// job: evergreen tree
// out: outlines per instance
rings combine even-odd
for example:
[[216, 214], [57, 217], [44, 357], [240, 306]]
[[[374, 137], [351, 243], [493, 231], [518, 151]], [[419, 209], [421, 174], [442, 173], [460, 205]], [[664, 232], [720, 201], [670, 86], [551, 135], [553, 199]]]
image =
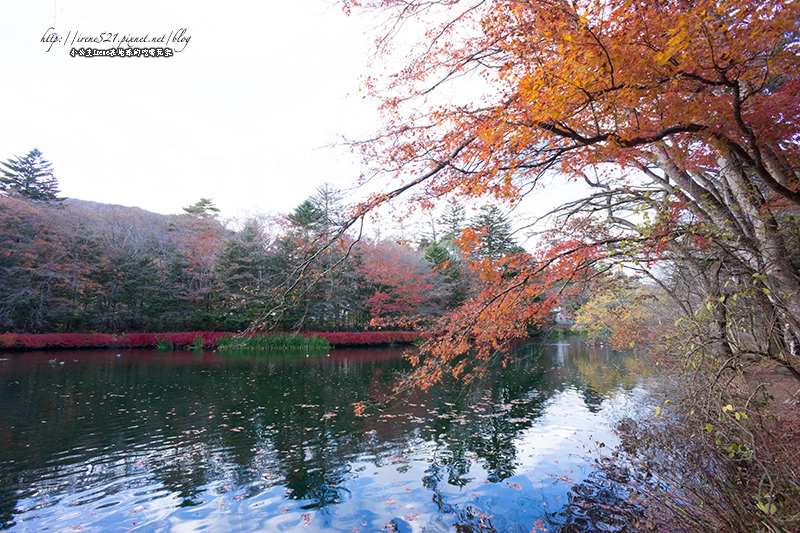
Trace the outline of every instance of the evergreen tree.
[[287, 217], [292, 224], [311, 233], [315, 236], [329, 231], [333, 227], [341, 225], [342, 199], [341, 194], [332, 188], [330, 184], [326, 183], [316, 189], [316, 193], [297, 206]]
[[192, 205], [183, 208], [184, 212], [190, 215], [199, 216], [215, 216], [220, 210], [214, 205], [212, 200], [204, 197]]
[[64, 200], [57, 196], [59, 192], [57, 180], [53, 174], [52, 164], [44, 158], [42, 153], [34, 147], [25, 157], [15, 156], [0, 164], [0, 190], [18, 194], [29, 199], [48, 202]]
[[267, 290], [267, 269], [269, 240], [260, 221], [250, 218], [239, 232], [226, 240], [215, 269], [221, 286], [219, 290], [217, 307], [224, 315], [224, 326], [228, 329], [245, 329], [256, 319]]
[[466, 227], [466, 215], [464, 206], [455, 200], [451, 200], [447, 205], [445, 212], [439, 219], [439, 223], [444, 229], [444, 233], [442, 237], [442, 241], [447, 244], [453, 244], [456, 238], [460, 235], [462, 230]]
[[[316, 189], [316, 193], [298, 205], [286, 218], [289, 226], [287, 237], [291, 242], [278, 243], [280, 247], [286, 247], [286, 252], [292, 255], [290, 277], [298, 276], [292, 283], [290, 298], [283, 303], [283, 320], [288, 320], [292, 329], [336, 329], [352, 317], [351, 303], [345, 294], [349, 291], [349, 275], [353, 267], [345, 262], [350, 245], [343, 239], [326, 247], [325, 242], [341, 223], [342, 195], [326, 183]], [[283, 284], [288, 277], [278, 283]]]
[[470, 220], [470, 226], [474, 229], [482, 232], [481, 247], [477, 252], [478, 256], [494, 259], [520, 252], [522, 248], [514, 241], [511, 224], [507, 217], [497, 206], [489, 205], [482, 207], [476, 215]]
[[324, 218], [324, 215], [309, 198], [296, 207], [292, 213], [287, 216], [290, 222], [297, 227], [312, 229], [320, 225]]
[[327, 182], [316, 188], [316, 193], [310, 197], [318, 215], [323, 231], [327, 232], [333, 227], [339, 227], [342, 223], [341, 214], [343, 210], [342, 204], [343, 198], [342, 194], [336, 190]]
[[442, 284], [446, 295], [446, 305], [450, 308], [456, 307], [461, 304], [466, 296], [466, 289], [463, 282], [462, 274], [459, 268], [459, 260], [455, 260], [446, 246], [438, 242], [432, 242], [425, 248], [424, 255], [425, 259], [434, 269], [435, 278], [439, 280]]

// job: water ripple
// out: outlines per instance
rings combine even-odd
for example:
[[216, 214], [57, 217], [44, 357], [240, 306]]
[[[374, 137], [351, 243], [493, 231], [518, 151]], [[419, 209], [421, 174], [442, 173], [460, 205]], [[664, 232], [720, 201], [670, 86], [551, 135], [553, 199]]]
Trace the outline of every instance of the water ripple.
[[[199, 361], [160, 355], [141, 359], [70, 355], [75, 364], [52, 368], [21, 357], [3, 363], [0, 383], [25, 384], [0, 388], [0, 467], [0, 527], [15, 533], [33, 531], [161, 532], [316, 531], [426, 531], [531, 530], [534, 525], [570, 502], [570, 488], [588, 477], [587, 460], [603, 442], [606, 453], [616, 444], [607, 421], [618, 414], [638, 379], [609, 369], [626, 369], [618, 354], [573, 350], [569, 341], [509, 369], [501, 369], [472, 389], [434, 388], [368, 417], [355, 416], [351, 403], [391, 392], [394, 378], [406, 363], [395, 356], [337, 365], [302, 361], [224, 360], [210, 356]], [[580, 507], [571, 516], [583, 519]]]

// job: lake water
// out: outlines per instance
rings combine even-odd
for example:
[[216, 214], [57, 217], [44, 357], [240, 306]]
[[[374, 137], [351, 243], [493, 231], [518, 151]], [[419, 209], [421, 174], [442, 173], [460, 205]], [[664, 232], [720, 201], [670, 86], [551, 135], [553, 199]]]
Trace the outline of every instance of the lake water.
[[339, 350], [320, 355], [224, 356], [210, 352], [92, 351], [0, 353], [0, 531], [195, 532], [307, 531], [352, 532], [536, 531], [591, 530], [598, 526], [585, 494], [593, 491], [610, 508], [618, 495], [606, 481], [596, 479], [596, 459], [611, 454], [618, 442], [609, 425], [645, 396], [646, 358], [585, 345], [580, 339], [555, 339], [529, 343], [517, 350], [519, 361], [491, 374], [484, 382], [470, 388], [442, 387], [390, 402], [379, 412], [357, 417], [351, 404], [360, 400], [385, 398], [406, 366], [399, 349]]

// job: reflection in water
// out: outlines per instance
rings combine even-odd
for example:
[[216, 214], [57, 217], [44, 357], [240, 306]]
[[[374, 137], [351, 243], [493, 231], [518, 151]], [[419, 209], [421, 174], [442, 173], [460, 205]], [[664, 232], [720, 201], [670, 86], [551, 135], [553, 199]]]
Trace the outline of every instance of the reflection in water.
[[266, 358], [180, 352], [165, 355], [150, 351], [33, 353], [4, 355], [0, 367], [0, 527], [15, 531], [80, 529], [102, 531], [292, 531], [313, 524], [313, 531], [528, 531], [541, 526], [553, 531], [569, 522], [570, 487], [591, 480], [593, 458], [617, 444], [607, 422], [642, 390], [636, 388], [646, 368], [641, 359], [587, 346], [578, 339], [561, 339], [521, 345], [516, 363], [500, 369], [476, 387], [445, 386], [395, 401], [376, 415], [356, 417], [351, 403], [389, 395], [399, 373], [408, 368], [396, 350], [340, 350], [319, 358], [293, 355]]

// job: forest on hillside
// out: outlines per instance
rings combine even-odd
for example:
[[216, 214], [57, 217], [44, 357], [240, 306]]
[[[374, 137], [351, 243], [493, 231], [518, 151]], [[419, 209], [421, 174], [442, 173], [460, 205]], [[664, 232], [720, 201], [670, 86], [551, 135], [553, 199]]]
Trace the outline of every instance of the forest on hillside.
[[[471, 289], [466, 267], [454, 238], [466, 227], [482, 228], [483, 254], [498, 255], [519, 251], [511, 236], [511, 225], [497, 207], [485, 207], [469, 219], [463, 207], [453, 204], [431, 227], [431, 234], [413, 243], [343, 234], [334, 246], [326, 239], [341, 224], [342, 198], [326, 184], [287, 215], [252, 216], [234, 224], [221, 221], [211, 200], [204, 198], [175, 215], [161, 215], [134, 208], [69, 199], [37, 197], [31, 191], [7, 190], [0, 200], [0, 331], [27, 332], [121, 332], [134, 331], [243, 330], [255, 323], [272, 329], [334, 331], [363, 329], [376, 324], [387, 327], [425, 323], [458, 304]], [[279, 311], [269, 310], [280, 297]]]

